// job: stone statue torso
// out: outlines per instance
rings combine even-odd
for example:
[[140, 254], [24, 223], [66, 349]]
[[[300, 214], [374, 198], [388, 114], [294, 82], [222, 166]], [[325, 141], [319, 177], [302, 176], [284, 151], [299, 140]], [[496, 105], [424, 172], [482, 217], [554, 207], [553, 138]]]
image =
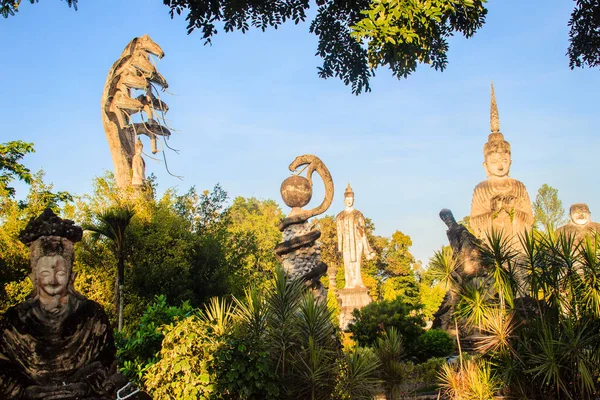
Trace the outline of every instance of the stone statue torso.
[[504, 232], [504, 235], [513, 238], [517, 235], [531, 229], [533, 222], [533, 216], [529, 196], [523, 183], [508, 176], [501, 179], [486, 180], [476, 186], [473, 195], [470, 218], [470, 223], [478, 239], [485, 240], [487, 234], [491, 234], [492, 229], [498, 232]]
[[145, 162], [142, 156], [136, 153], [133, 157], [132, 162], [132, 186], [143, 186], [145, 179]]
[[571, 221], [567, 224], [557, 229], [557, 234], [563, 233], [567, 235], [574, 235], [576, 241], [580, 241], [593, 234], [598, 233], [600, 234], [600, 224], [595, 222], [589, 222], [584, 225], [580, 225], [576, 224]]
[[[125, 378], [116, 374], [115, 346], [108, 319], [101, 306], [90, 300], [77, 298], [70, 296], [66, 310], [52, 314], [42, 310], [38, 300], [30, 299], [13, 307], [9, 308], [0, 322], [0, 398], [27, 398], [24, 393], [28, 387], [73, 384], [78, 384], [88, 392], [87, 399], [115, 399], [114, 386], [109, 384], [110, 378], [114, 376], [121, 380]], [[123, 382], [112, 382], [118, 389]]]

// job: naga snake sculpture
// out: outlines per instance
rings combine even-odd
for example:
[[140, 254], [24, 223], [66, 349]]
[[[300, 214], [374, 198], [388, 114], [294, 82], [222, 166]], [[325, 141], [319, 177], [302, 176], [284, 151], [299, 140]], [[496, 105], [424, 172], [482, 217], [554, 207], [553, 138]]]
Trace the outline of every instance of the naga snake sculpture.
[[[158, 135], [168, 139], [171, 133], [168, 128], [161, 124], [157, 120], [164, 122], [164, 114], [168, 109], [167, 105], [154, 95], [157, 86], [165, 90], [168, 86], [165, 79], [156, 69], [150, 58], [153, 55], [161, 59], [164, 55], [163, 49], [147, 35], [134, 39], [125, 48], [120, 57], [112, 66], [108, 74], [101, 100], [103, 124], [111, 152], [115, 169], [115, 176], [118, 188], [123, 188], [131, 185], [132, 169], [132, 160], [135, 153], [135, 146], [136, 136], [145, 135], [150, 138], [153, 153], [158, 152], [157, 143]], [[147, 118], [144, 122], [133, 122], [131, 116], [143, 112]], [[134, 98], [132, 94], [132, 90], [141, 90], [145, 93]]]
[[[282, 232], [283, 242], [278, 244], [275, 249], [275, 253], [282, 262], [285, 272], [293, 279], [298, 279], [304, 281], [306, 286], [310, 287], [318, 298], [325, 299], [327, 294], [319, 279], [327, 270], [327, 265], [320, 260], [320, 249], [317, 240], [322, 233], [314, 228], [306, 221], [310, 218], [326, 211], [332, 203], [334, 192], [334, 184], [328, 169], [320, 159], [313, 155], [304, 155], [296, 158], [289, 166], [289, 170], [295, 173], [300, 166], [307, 166], [307, 178], [299, 175], [303, 170], [285, 180], [281, 186], [281, 194], [285, 203], [292, 208], [291, 214], [280, 223], [279, 228]], [[325, 196], [323, 202], [317, 207], [310, 210], [301, 209], [309, 203], [312, 197], [312, 176], [314, 172], [318, 173], [323, 181], [325, 188]]]

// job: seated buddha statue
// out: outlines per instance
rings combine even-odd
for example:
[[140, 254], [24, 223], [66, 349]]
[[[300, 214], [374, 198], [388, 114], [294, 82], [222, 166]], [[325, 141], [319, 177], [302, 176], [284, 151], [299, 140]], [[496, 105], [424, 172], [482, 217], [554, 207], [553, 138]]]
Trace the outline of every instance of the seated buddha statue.
[[126, 379], [117, 372], [114, 341], [109, 321], [102, 307], [95, 302], [87, 299], [74, 289], [75, 274], [72, 270], [75, 243], [81, 239], [83, 230], [71, 221], [59, 218], [49, 209], [36, 219], [32, 219], [19, 237], [29, 248], [33, 290], [26, 300], [8, 309], [0, 321], [0, 399], [115, 399], [117, 391], [127, 383]]
[[558, 234], [574, 235], [575, 242], [578, 242], [588, 237], [597, 233], [600, 234], [600, 224], [591, 221], [591, 214], [588, 206], [584, 202], [571, 205], [570, 210], [570, 222], [556, 230]]
[[488, 138], [488, 142], [484, 146], [484, 167], [488, 178], [476, 186], [474, 190], [470, 215], [470, 224], [477, 238], [486, 241], [486, 237], [491, 235], [493, 231], [500, 234], [514, 244], [518, 243], [518, 235], [532, 229], [533, 217], [530, 199], [525, 186], [522, 182], [509, 177], [511, 162], [511, 147], [500, 131], [498, 113], [493, 85], [492, 86], [491, 113], [491, 133]]

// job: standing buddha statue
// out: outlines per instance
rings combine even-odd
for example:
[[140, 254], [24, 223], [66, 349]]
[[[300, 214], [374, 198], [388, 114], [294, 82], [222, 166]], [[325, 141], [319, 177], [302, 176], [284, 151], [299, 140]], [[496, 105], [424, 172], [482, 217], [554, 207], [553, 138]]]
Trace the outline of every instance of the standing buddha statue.
[[488, 178], [476, 186], [473, 194], [470, 218], [470, 224], [477, 238], [483, 240], [494, 231], [501, 234], [515, 244], [517, 240], [518, 235], [532, 229], [533, 217], [530, 199], [525, 186], [522, 182], [509, 177], [511, 162], [511, 147], [500, 131], [499, 119], [493, 84], [492, 83], [491, 94], [491, 107], [490, 118], [491, 132], [488, 138], [488, 142], [484, 145], [484, 167]]

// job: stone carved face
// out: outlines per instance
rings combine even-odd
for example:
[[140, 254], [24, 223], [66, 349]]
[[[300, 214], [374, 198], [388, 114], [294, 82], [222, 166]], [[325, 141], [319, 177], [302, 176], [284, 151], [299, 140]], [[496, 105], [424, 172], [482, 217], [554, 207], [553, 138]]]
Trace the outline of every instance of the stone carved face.
[[346, 207], [352, 207], [354, 203], [354, 196], [346, 196], [344, 199], [344, 203]]
[[584, 225], [590, 222], [590, 215], [589, 211], [588, 211], [583, 208], [576, 208], [571, 211], [570, 216], [574, 224], [580, 225]]
[[511, 162], [511, 157], [510, 153], [503, 152], [501, 153], [495, 152], [488, 155], [485, 159], [484, 165], [486, 172], [488, 176], [499, 177], [504, 177], [508, 175], [510, 170]]
[[50, 296], [63, 296], [67, 294], [67, 292], [70, 276], [70, 270], [67, 262], [61, 255], [52, 255], [50, 256], [44, 256], [39, 259], [36, 268], [36, 283], [40, 291], [42, 291]]

